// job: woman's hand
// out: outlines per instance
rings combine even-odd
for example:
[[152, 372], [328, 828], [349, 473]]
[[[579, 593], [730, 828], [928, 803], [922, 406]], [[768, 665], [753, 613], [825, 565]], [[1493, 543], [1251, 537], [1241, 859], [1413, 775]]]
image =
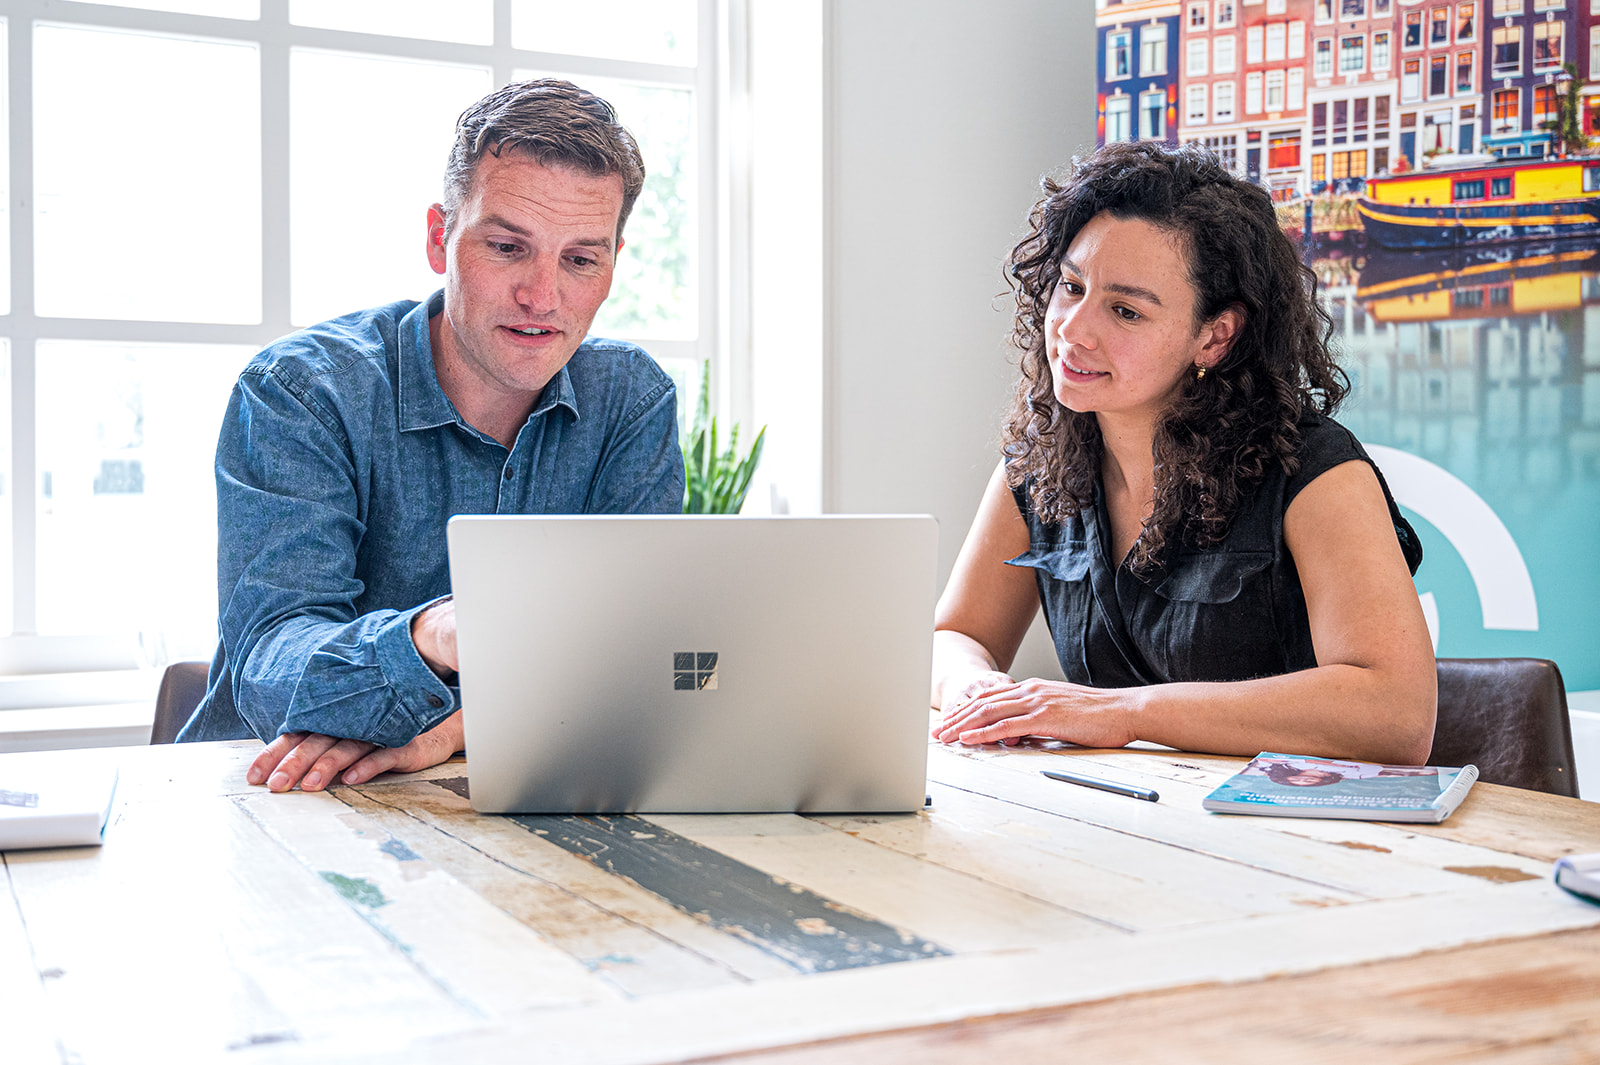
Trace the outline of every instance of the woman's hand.
[[1089, 747], [1120, 748], [1136, 739], [1125, 704], [1131, 690], [1109, 690], [1034, 678], [984, 687], [965, 700], [954, 699], [932, 734], [943, 743], [977, 744], [1008, 741], [1025, 736], [1044, 736]]
[[[1012, 686], [1017, 683], [1009, 674], [995, 670], [983, 670], [968, 678], [964, 677], [957, 683], [947, 683], [943, 686], [947, 691], [942, 704], [939, 708], [946, 719], [952, 714], [968, 704], [977, 696], [992, 689]], [[942, 724], [934, 729], [935, 734], [943, 728]]]

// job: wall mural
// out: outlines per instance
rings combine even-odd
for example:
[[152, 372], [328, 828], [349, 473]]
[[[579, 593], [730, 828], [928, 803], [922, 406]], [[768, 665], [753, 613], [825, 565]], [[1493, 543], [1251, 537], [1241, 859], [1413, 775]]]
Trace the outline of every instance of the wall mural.
[[1338, 329], [1337, 343], [1354, 388], [1339, 418], [1364, 441], [1424, 541], [1426, 558], [1416, 580], [1440, 656], [1534, 656], [1556, 660], [1571, 690], [1600, 689], [1600, 157], [1589, 146], [1600, 141], [1600, 0], [1098, 0], [1098, 139], [1205, 143], [1240, 172], [1273, 191], [1284, 227], [1299, 239]]

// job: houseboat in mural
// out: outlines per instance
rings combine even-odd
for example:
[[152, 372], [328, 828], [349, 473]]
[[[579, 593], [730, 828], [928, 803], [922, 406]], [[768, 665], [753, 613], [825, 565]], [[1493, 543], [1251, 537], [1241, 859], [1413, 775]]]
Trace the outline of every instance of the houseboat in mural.
[[1458, 321], [1567, 311], [1600, 305], [1600, 251], [1589, 242], [1552, 242], [1547, 244], [1483, 246], [1442, 253], [1380, 251], [1365, 258], [1356, 283], [1356, 297], [1371, 318], [1379, 322]]
[[1475, 165], [1434, 167], [1369, 179], [1356, 207], [1368, 240], [1393, 249], [1453, 248], [1534, 240], [1543, 241], [1600, 236], [1600, 156], [1531, 161], [1499, 161]]

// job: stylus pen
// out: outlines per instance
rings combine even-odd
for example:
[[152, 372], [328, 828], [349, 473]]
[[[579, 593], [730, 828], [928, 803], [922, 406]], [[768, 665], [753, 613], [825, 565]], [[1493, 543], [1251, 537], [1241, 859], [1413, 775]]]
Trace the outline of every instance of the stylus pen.
[[1129, 785], [1114, 781], [1076, 773], [1047, 770], [1042, 770], [1043, 775], [1053, 779], [1146, 801], [1155, 802], [1159, 799], [1158, 793], [1150, 789]]

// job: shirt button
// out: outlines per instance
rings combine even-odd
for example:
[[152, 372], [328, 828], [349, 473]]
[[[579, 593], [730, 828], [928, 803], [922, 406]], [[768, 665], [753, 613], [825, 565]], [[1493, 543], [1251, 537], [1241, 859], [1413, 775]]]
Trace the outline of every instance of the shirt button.
[[514, 469], [507, 467], [504, 472], [504, 479], [509, 480], [514, 479]]
[[431, 694], [427, 696], [427, 701], [430, 706], [437, 709], [443, 706], [443, 700], [436, 695]]

